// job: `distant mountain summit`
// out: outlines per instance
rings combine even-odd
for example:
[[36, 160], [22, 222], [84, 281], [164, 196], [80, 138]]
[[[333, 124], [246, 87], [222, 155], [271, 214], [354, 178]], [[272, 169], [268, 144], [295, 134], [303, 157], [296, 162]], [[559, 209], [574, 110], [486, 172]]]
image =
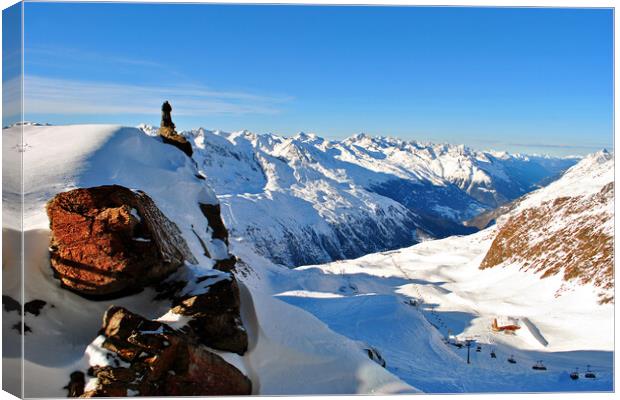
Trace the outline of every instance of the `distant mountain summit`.
[[[464, 226], [463, 221], [521, 196], [538, 187], [542, 181], [555, 178], [575, 163], [578, 159], [514, 155], [506, 153], [476, 151], [462, 145], [432, 144], [386, 137], [373, 137], [362, 133], [340, 141], [324, 139], [317, 135], [302, 132], [288, 138], [272, 134], [256, 134], [245, 130], [236, 132], [211, 131], [201, 128], [180, 133], [191, 142], [194, 151], [193, 158], [222, 203], [222, 215], [233, 236], [244, 238], [253, 244], [258, 252], [276, 262], [289, 266], [319, 263], [408, 246], [427, 239], [474, 232], [477, 228]], [[141, 129], [149, 135], [157, 135], [157, 129], [142, 124]]]

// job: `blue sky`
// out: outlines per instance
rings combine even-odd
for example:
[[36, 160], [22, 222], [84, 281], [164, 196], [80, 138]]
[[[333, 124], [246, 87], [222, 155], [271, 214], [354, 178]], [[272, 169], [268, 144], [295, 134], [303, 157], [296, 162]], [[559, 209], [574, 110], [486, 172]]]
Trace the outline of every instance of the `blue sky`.
[[555, 9], [271, 6], [25, 3], [25, 81], [26, 119], [55, 123], [79, 123], [158, 124], [160, 103], [167, 98], [173, 104], [173, 118], [180, 129], [202, 126], [209, 129], [244, 130], [291, 135], [299, 131], [314, 132], [327, 138], [342, 138], [360, 132], [411, 139], [468, 144], [473, 147], [556, 154], [582, 154], [613, 145], [613, 15], [610, 9]]

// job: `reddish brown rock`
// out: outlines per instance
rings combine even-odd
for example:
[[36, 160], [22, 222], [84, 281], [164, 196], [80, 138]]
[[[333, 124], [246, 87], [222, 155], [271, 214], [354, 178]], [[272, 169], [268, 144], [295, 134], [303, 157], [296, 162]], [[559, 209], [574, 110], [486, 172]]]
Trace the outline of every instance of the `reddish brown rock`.
[[237, 259], [234, 255], [229, 255], [229, 257], [225, 259], [217, 260], [213, 268], [222, 271], [226, 272], [230, 272], [234, 270], [236, 265]]
[[[251, 395], [251, 381], [236, 368], [217, 355], [209, 351], [189, 333], [176, 331], [167, 325], [156, 321], [148, 320], [121, 307], [112, 307], [105, 313], [102, 332], [106, 338], [102, 346], [127, 363], [123, 366], [93, 366], [88, 373], [97, 379], [94, 389], [84, 393], [81, 397], [92, 397], [107, 396], [120, 397], [135, 394], [146, 396], [194, 396]], [[79, 388], [73, 392], [79, 393]]]
[[47, 205], [47, 212], [50, 220], [51, 238], [50, 254], [52, 267], [63, 286], [83, 295], [97, 297], [113, 297], [139, 289], [146, 285], [160, 280], [183, 264], [184, 260], [196, 262], [176, 225], [167, 219], [145, 193], [133, 191], [121, 186], [114, 185], [82, 189], [77, 189], [56, 195]]
[[241, 355], [247, 351], [248, 345], [248, 337], [240, 317], [240, 307], [239, 290], [236, 280], [233, 275], [229, 273], [229, 278], [220, 280], [208, 286], [206, 290], [199, 293], [174, 298], [172, 311], [177, 314], [193, 317], [188, 324], [194, 335], [204, 344], [214, 349], [234, 352]]
[[520, 264], [522, 270], [540, 273], [542, 278], [561, 274], [564, 281], [573, 281], [582, 284], [592, 284], [599, 288], [599, 303], [613, 302], [614, 276], [613, 234], [602, 229], [613, 217], [613, 213], [606, 212], [606, 206], [614, 201], [614, 186], [613, 181], [603, 187], [599, 192], [589, 196], [561, 197], [544, 202], [537, 206], [515, 213], [502, 225], [480, 265], [480, 269], [490, 268], [506, 263]]
[[170, 144], [178, 148], [185, 153], [188, 157], [192, 157], [193, 151], [192, 146], [183, 136], [178, 134], [175, 129], [175, 125], [172, 120], [171, 114], [172, 110], [171, 104], [166, 100], [162, 105], [162, 117], [159, 132], [159, 134], [164, 143]]
[[188, 157], [192, 157], [193, 151], [191, 144], [185, 137], [177, 133], [174, 128], [166, 127], [162, 127], [159, 129], [159, 133], [164, 143], [172, 145], [176, 147], [185, 153]]

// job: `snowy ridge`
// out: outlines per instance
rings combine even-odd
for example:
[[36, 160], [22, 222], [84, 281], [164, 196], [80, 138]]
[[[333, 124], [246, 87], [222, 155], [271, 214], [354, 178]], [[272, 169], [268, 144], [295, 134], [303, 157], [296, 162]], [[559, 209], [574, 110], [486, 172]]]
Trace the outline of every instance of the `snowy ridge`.
[[606, 150], [602, 150], [585, 157], [578, 163], [566, 171], [560, 179], [551, 183], [547, 186], [530, 194], [523, 199], [519, 204], [518, 210], [522, 210], [559, 197], [572, 197], [592, 195], [598, 192], [607, 184], [614, 181], [614, 156]]
[[[185, 264], [185, 272], [202, 276], [205, 270], [211, 271], [215, 261], [204, 252], [201, 241], [207, 246], [210, 254], [217, 254], [223, 241], [213, 238], [207, 221], [200, 210], [199, 203], [216, 204], [218, 200], [208, 184], [201, 179], [193, 161], [176, 148], [146, 135], [138, 129], [110, 125], [24, 126], [24, 140], [29, 146], [24, 153], [25, 205], [24, 221], [25, 263], [25, 303], [38, 299], [45, 305], [36, 313], [25, 313], [24, 397], [63, 397], [70, 373], [77, 370], [86, 370], [91, 363], [106, 358], [96, 340], [103, 313], [112, 304], [127, 308], [147, 318], [184, 323], [170, 315], [170, 300], [153, 300], [158, 293], [150, 286], [140, 293], [108, 301], [90, 301], [62, 288], [52, 272], [49, 259], [49, 224], [45, 212], [45, 203], [58, 193], [80, 187], [117, 184], [146, 192], [166, 216], [176, 224], [197, 261], [196, 265]], [[267, 295], [259, 288], [242, 288], [241, 316], [250, 336], [250, 348], [244, 356], [221, 352], [221, 356], [252, 379], [255, 394], [295, 394], [408, 393], [417, 391], [371, 360], [355, 342], [333, 331], [308, 313]], [[7, 382], [20, 383], [15, 375], [21, 372], [20, 334], [15, 327], [20, 318], [16, 308], [5, 305], [2, 312], [5, 349], [3, 356]], [[3, 262], [3, 294], [20, 300], [19, 261], [11, 257], [12, 252], [5, 252]], [[21, 238], [17, 226], [4, 225], [3, 247], [15, 246]], [[20, 128], [3, 129], [3, 137], [22, 134]], [[9, 156], [18, 149], [3, 146], [3, 156]], [[312, 380], [301, 378], [311, 376]]]
[[[195, 152], [193, 158], [221, 200], [223, 217], [233, 236], [242, 237], [254, 244], [258, 252], [281, 264], [292, 266], [356, 257], [368, 253], [407, 246], [428, 239], [475, 232], [475, 228], [462, 226], [462, 222], [484, 211], [529, 192], [542, 180], [552, 178], [576, 162], [574, 158], [561, 159], [475, 151], [461, 145], [428, 144], [385, 137], [372, 137], [364, 134], [356, 135], [342, 141], [330, 141], [313, 134], [300, 133], [289, 138], [271, 134], [258, 135], [248, 131], [231, 132], [211, 131], [202, 128], [182, 133], [192, 142]], [[144, 125], [140, 128], [149, 135], [156, 135], [156, 129]]]

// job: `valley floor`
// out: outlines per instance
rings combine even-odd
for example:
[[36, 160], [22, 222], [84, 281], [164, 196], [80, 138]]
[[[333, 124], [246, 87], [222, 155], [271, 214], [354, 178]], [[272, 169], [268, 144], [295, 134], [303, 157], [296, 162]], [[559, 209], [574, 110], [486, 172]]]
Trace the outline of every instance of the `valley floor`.
[[[245, 278], [246, 285], [267, 287], [275, 297], [311, 313], [337, 333], [376, 348], [387, 362], [387, 369], [412, 386], [429, 393], [488, 392], [608, 391], [613, 390], [613, 305], [599, 305], [591, 286], [569, 287], [557, 276], [544, 279], [511, 266], [481, 271], [478, 267], [492, 240], [493, 230], [486, 230], [477, 234], [423, 243], [406, 249], [374, 254], [357, 259], [286, 270], [256, 256], [238, 241], [233, 251], [251, 265], [255, 273]], [[494, 318], [516, 320], [521, 327], [514, 335], [495, 332], [490, 328]], [[445, 343], [449, 335], [456, 341], [475, 340], [470, 352], [471, 364], [467, 364], [467, 349]], [[533, 370], [532, 366], [540, 359], [547, 368], [546, 372]], [[588, 364], [596, 376], [595, 380], [584, 377]], [[579, 380], [571, 380], [570, 375], [578, 367], [580, 374]], [[512, 355], [516, 363], [506, 361]]]

